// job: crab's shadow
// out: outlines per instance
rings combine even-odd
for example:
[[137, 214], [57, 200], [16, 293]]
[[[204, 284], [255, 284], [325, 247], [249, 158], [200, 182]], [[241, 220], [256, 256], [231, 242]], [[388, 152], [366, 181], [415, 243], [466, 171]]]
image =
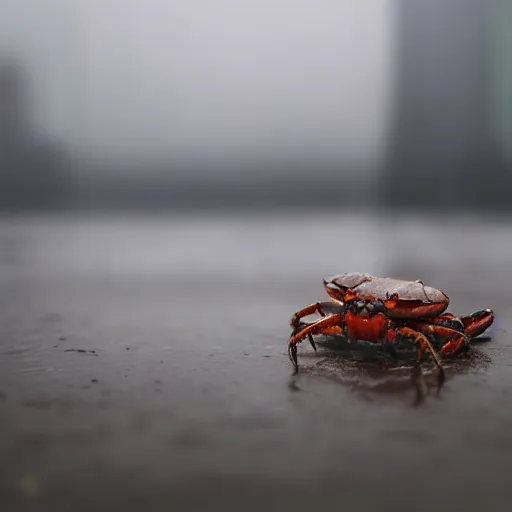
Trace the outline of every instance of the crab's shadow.
[[[415, 364], [415, 351], [403, 349], [398, 351], [394, 360], [384, 349], [369, 345], [359, 344], [355, 346], [340, 336], [327, 336], [316, 339], [317, 351], [303, 350], [299, 357], [300, 370], [297, 374], [291, 375], [290, 388], [296, 391], [300, 390], [300, 374], [314, 375], [328, 378], [351, 388], [362, 400], [373, 401], [388, 398], [405, 400], [416, 406], [423, 404], [428, 397], [440, 398], [448, 382], [460, 375], [481, 370], [489, 366], [492, 362], [491, 358], [473, 346], [467, 353], [459, 355], [455, 360], [442, 360], [445, 371], [445, 378], [440, 380], [437, 368], [429, 361], [425, 361], [419, 369]], [[485, 342], [489, 339], [477, 338], [474, 345]]]

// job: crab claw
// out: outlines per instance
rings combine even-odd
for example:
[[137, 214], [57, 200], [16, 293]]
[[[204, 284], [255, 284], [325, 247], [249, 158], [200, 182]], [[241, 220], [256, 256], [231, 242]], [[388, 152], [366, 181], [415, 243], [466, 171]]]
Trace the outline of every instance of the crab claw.
[[494, 320], [494, 313], [491, 309], [487, 309], [478, 311], [468, 316], [460, 318], [464, 326], [464, 331], [468, 337], [476, 337], [483, 333], [487, 329], [491, 326]]

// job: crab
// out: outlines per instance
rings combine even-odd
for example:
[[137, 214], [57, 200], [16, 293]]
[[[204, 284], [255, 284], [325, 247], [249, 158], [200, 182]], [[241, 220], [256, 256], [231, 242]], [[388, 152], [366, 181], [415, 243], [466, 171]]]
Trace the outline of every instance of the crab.
[[[467, 316], [458, 317], [448, 312], [449, 298], [444, 292], [427, 285], [422, 280], [408, 281], [391, 278], [376, 277], [357, 272], [336, 275], [322, 281], [331, 302], [317, 302], [309, 305], [294, 314], [290, 322], [292, 333], [289, 340], [288, 353], [297, 373], [298, 369], [297, 345], [307, 337], [315, 351], [317, 350], [313, 335], [325, 335], [340, 334], [354, 342], [365, 341], [383, 346], [396, 358], [396, 345], [399, 340], [410, 340], [417, 351], [416, 367], [420, 368], [424, 352], [428, 353], [439, 370], [439, 378], [444, 379], [444, 371], [440, 358], [454, 356], [468, 350], [471, 338], [477, 337], [490, 327], [494, 319], [494, 312], [489, 309], [481, 310]], [[310, 323], [302, 322], [302, 318], [317, 313], [323, 318]]]

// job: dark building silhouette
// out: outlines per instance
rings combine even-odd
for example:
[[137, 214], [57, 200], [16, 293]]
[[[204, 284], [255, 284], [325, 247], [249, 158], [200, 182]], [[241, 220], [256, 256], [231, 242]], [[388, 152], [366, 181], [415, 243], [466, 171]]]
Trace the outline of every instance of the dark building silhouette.
[[498, 209], [511, 206], [507, 190], [510, 185], [510, 173], [502, 157], [502, 149], [493, 130], [493, 114], [492, 65], [496, 65], [492, 58], [492, 0], [398, 0], [397, 5], [397, 76], [389, 153], [384, 174], [383, 188], [386, 207], [409, 207], [432, 208], [439, 207]]
[[10, 210], [43, 208], [56, 206], [62, 200], [64, 192], [61, 160], [57, 151], [34, 134], [30, 124], [27, 85], [23, 71], [14, 61], [0, 62], [0, 210]]
[[3, 151], [12, 150], [16, 150], [23, 142], [27, 137], [27, 116], [24, 110], [26, 107], [24, 100], [26, 94], [24, 90], [21, 72], [14, 64], [8, 63], [2, 63], [0, 66], [0, 139]]

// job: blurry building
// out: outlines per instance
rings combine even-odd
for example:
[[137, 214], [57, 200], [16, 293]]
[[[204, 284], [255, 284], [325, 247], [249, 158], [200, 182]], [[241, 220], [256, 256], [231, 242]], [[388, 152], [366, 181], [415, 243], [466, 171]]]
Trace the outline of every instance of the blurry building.
[[396, 58], [397, 65], [390, 147], [383, 183], [385, 202], [388, 207], [415, 207], [428, 208], [443, 207], [497, 209], [512, 206], [508, 193], [511, 182], [510, 161], [506, 160], [506, 144], [510, 148], [511, 124], [507, 133], [503, 132], [506, 122], [512, 123], [510, 104], [508, 121], [497, 122], [496, 116], [502, 112], [501, 106], [510, 101], [510, 90], [502, 91], [498, 107], [497, 84], [504, 80], [503, 73], [505, 63], [510, 61], [510, 45], [507, 51], [497, 37], [498, 31], [509, 33], [511, 27], [497, 26], [501, 17], [500, 9], [508, 8], [508, 2], [499, 0], [397, 0], [396, 33], [397, 37]]
[[494, 133], [503, 151], [504, 160], [508, 168], [512, 169], [512, 2], [508, 0], [493, 0], [494, 7], [491, 13], [491, 53], [492, 57], [491, 64], [493, 107]]
[[27, 118], [23, 99], [25, 95], [23, 88], [23, 82], [20, 70], [13, 64], [9, 62], [0, 63], [0, 139], [2, 154], [16, 151], [27, 137]]
[[56, 205], [63, 196], [63, 182], [59, 155], [54, 148], [43, 141], [33, 133], [30, 122], [27, 83], [24, 72], [18, 64], [9, 60], [0, 63], [0, 209], [7, 210], [48, 207]]

